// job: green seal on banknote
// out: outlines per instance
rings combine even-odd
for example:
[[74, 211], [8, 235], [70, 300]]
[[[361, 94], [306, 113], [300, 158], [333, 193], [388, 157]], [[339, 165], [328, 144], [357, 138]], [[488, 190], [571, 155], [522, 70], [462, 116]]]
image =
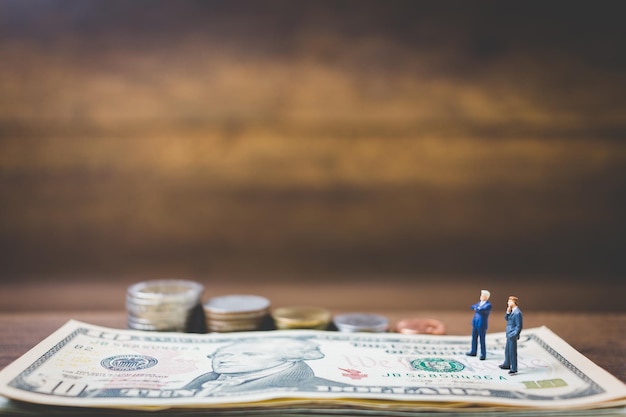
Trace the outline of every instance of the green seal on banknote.
[[462, 363], [455, 360], [450, 359], [438, 358], [425, 358], [421, 359], [416, 359], [411, 361], [411, 365], [414, 369], [419, 370], [433, 372], [442, 372], [446, 373], [457, 372], [462, 371], [465, 367]]

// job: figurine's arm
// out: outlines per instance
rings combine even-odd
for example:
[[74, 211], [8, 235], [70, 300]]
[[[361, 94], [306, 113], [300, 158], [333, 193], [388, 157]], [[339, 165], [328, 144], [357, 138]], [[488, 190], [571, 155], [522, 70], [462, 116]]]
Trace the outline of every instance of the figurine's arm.
[[475, 311], [487, 313], [491, 312], [492, 306], [490, 303], [485, 303], [481, 306], [478, 302], [478, 304], [476, 304], [472, 307], [475, 307]]
[[522, 328], [522, 317], [521, 313], [515, 314], [509, 313], [505, 313], [505, 317], [510, 324], [511, 325], [507, 332], [507, 337], [515, 337], [519, 338]]

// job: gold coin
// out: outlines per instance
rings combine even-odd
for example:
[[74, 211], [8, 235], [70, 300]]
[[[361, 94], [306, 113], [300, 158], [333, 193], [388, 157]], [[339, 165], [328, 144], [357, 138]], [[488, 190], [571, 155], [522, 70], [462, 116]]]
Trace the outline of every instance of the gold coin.
[[317, 307], [301, 306], [296, 306], [294, 307], [284, 307], [276, 309], [272, 312], [272, 316], [278, 329], [325, 329], [328, 325], [331, 315], [329, 311], [325, 309]]
[[411, 319], [403, 319], [397, 323], [394, 330], [399, 333], [408, 334], [423, 334], [444, 335], [446, 332], [445, 324], [440, 321], [435, 319], [409, 318]]

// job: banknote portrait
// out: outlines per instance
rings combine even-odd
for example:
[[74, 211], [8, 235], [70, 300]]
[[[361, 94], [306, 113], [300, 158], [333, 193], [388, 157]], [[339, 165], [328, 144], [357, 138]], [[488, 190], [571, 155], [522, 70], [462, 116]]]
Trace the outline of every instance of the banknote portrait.
[[241, 340], [217, 349], [213, 354], [209, 355], [212, 365], [212, 370], [196, 378], [186, 385], [183, 389], [199, 390], [197, 396], [209, 396], [246, 391], [273, 389], [290, 390], [294, 391], [310, 389], [317, 385], [344, 385], [341, 383], [327, 380], [315, 376], [314, 372], [306, 361], [323, 359], [324, 355], [321, 351], [318, 344], [305, 338], [270, 338]]

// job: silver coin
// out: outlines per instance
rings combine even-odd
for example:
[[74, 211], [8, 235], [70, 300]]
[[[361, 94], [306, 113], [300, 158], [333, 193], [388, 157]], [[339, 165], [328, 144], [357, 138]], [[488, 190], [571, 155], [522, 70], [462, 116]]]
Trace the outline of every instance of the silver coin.
[[184, 324], [180, 325], [167, 323], [153, 324], [141, 324], [128, 321], [127, 325], [129, 329], [138, 330], [149, 331], [172, 332], [184, 332], [186, 329]]
[[267, 309], [259, 310], [259, 311], [239, 313], [216, 313], [205, 310], [205, 315], [206, 317], [216, 321], [234, 321], [251, 320], [255, 320], [266, 316], [268, 311]]
[[151, 321], [155, 322], [160, 321], [180, 321], [184, 320], [192, 313], [193, 309], [186, 309], [182, 310], [173, 311], [167, 314], [152, 314], [146, 313], [142, 314], [138, 314], [131, 312], [127, 312], [127, 317], [132, 319], [141, 320], [146, 322]]
[[132, 308], [136, 310], [153, 310], [173, 308], [187, 308], [192, 307], [199, 304], [201, 302], [198, 300], [178, 300], [174, 301], [170, 300], [165, 300], [146, 302], [143, 300], [138, 301], [131, 298], [126, 298], [126, 306]]
[[126, 302], [127, 312], [132, 312], [142, 314], [146, 313], [149, 314], [167, 314], [175, 312], [182, 310], [188, 310], [194, 307], [197, 303], [192, 304], [174, 303], [159, 303], [151, 305], [144, 305], [140, 304], [138, 305], [131, 302]]
[[247, 331], [258, 330], [261, 326], [265, 317], [266, 317], [270, 306], [270, 302], [267, 298], [255, 295], [247, 295], [236, 294], [214, 297], [208, 300], [203, 306], [205, 314], [207, 330], [214, 332], [224, 332]]
[[153, 301], [188, 302], [194, 302], [199, 300], [204, 289], [202, 285], [193, 281], [173, 279], [167, 280], [153, 280], [140, 282], [132, 285], [128, 288], [127, 295], [140, 304], [141, 300], [149, 302]]
[[127, 291], [126, 303], [128, 327], [132, 329], [156, 331], [184, 331], [193, 309], [200, 305], [203, 288], [201, 284], [192, 281], [182, 280], [153, 280], [136, 283], [130, 286]]
[[129, 316], [127, 318], [127, 322], [139, 325], [152, 326], [162, 327], [175, 326], [181, 326], [185, 324], [188, 317], [184, 317], [183, 319], [176, 318], [164, 319], [157, 320], [145, 319]]
[[333, 321], [339, 331], [344, 332], [383, 332], [387, 331], [389, 322], [387, 318], [381, 315], [366, 313], [348, 313], [334, 316]]
[[225, 295], [211, 298], [205, 302], [204, 307], [205, 312], [212, 314], [234, 314], [251, 312], [266, 311], [270, 306], [270, 301], [265, 297], [254, 295]]

